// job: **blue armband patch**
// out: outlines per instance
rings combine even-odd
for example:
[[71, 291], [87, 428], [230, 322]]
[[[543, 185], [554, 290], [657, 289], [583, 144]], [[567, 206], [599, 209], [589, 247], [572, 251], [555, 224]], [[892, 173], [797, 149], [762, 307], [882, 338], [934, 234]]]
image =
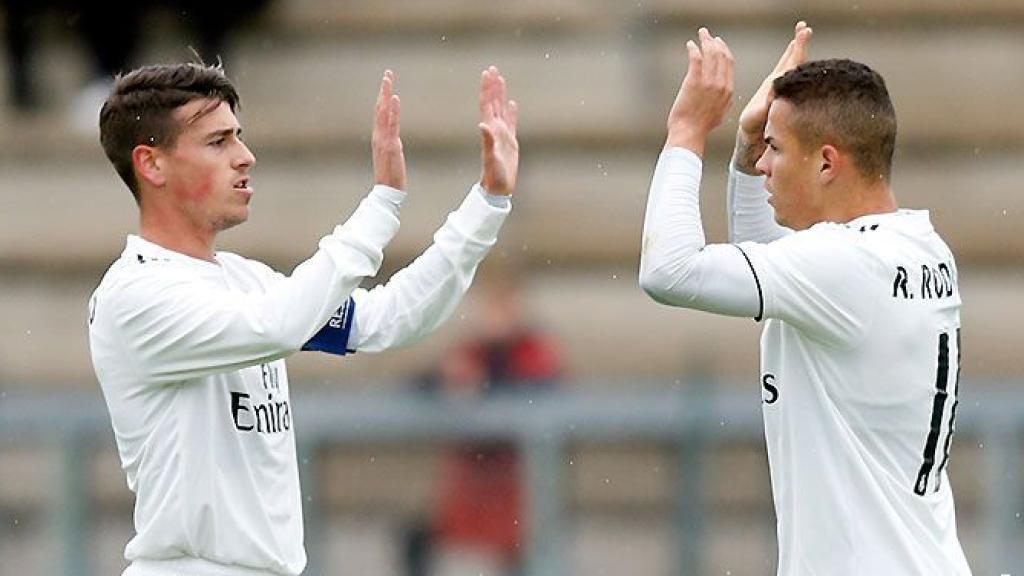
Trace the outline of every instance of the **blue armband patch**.
[[311, 339], [302, 346], [301, 351], [319, 351], [339, 355], [355, 352], [347, 347], [350, 336], [354, 317], [355, 303], [351, 296], [335, 313], [328, 321]]

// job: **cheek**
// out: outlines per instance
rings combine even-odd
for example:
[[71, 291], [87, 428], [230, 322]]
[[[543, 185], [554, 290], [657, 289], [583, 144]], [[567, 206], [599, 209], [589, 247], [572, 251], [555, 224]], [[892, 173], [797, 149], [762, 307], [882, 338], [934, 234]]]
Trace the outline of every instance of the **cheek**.
[[180, 195], [183, 200], [194, 202], [202, 202], [208, 199], [212, 195], [214, 188], [214, 179], [211, 172], [200, 167], [196, 166], [191, 168], [187, 177], [183, 180]]
[[207, 175], [205, 178], [202, 178], [197, 181], [194, 189], [193, 196], [195, 200], [205, 200], [211, 196], [214, 188], [213, 179]]

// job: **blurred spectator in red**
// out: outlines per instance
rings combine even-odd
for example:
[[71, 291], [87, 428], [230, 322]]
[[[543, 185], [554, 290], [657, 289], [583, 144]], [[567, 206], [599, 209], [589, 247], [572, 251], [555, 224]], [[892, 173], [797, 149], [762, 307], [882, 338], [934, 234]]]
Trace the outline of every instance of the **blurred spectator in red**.
[[[526, 509], [522, 465], [515, 444], [507, 441], [489, 441], [453, 446], [444, 456], [438, 497], [430, 519], [416, 524], [409, 530], [406, 540], [407, 576], [426, 576], [437, 551], [471, 550], [493, 558], [506, 575], [519, 574], [526, 531]], [[551, 389], [562, 375], [561, 355], [552, 339], [523, 318], [519, 279], [507, 273], [481, 279], [476, 317], [479, 327], [472, 337], [449, 350], [436, 368], [421, 381], [421, 388], [438, 393], [446, 399], [475, 397], [480, 399], [501, 394], [518, 395]]]

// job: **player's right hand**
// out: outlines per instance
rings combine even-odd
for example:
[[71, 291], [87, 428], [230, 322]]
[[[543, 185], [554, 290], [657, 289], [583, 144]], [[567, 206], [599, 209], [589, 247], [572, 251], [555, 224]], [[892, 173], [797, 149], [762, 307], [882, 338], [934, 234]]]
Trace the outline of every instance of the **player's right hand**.
[[394, 74], [391, 70], [385, 70], [375, 106], [373, 131], [371, 141], [373, 167], [375, 184], [385, 185], [404, 191], [406, 184], [406, 169], [403, 149], [399, 131], [400, 101], [398, 94], [393, 94]]
[[705, 27], [698, 31], [700, 45], [691, 40], [687, 42], [689, 66], [667, 119], [668, 136], [665, 148], [676, 147], [687, 148], [699, 155], [703, 155], [707, 134], [722, 121], [732, 101], [734, 82], [733, 57], [726, 43], [719, 37], [713, 37]]
[[803, 21], [799, 21], [795, 26], [793, 39], [788, 45], [774, 68], [750, 99], [740, 114], [737, 138], [737, 167], [746, 173], [757, 174], [754, 165], [765, 149], [764, 130], [772, 97], [772, 83], [776, 79], [807, 60], [807, 46], [812, 34], [812, 29]]

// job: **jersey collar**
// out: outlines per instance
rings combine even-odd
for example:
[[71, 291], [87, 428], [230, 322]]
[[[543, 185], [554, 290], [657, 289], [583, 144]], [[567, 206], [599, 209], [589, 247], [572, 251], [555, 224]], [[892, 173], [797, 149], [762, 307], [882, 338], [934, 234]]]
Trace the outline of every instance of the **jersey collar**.
[[925, 232], [933, 230], [928, 210], [900, 209], [894, 212], [863, 215], [848, 222], [844, 225], [853, 230], [867, 231], [887, 226], [897, 226], [904, 229], [908, 227]]
[[144, 239], [137, 235], [131, 234], [127, 236], [125, 248], [121, 258], [139, 263], [156, 262], [172, 262], [179, 263], [204, 270], [220, 270], [220, 264], [196, 258], [168, 249]]

